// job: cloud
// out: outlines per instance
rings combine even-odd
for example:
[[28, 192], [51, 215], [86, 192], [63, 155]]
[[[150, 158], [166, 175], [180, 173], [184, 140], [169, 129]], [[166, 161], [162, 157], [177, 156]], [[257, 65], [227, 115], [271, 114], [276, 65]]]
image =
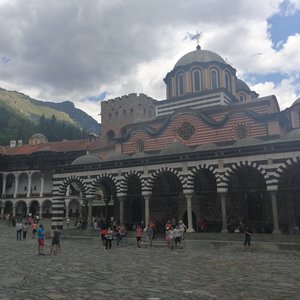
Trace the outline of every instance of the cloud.
[[[281, 72], [296, 76], [294, 73], [299, 73], [299, 58], [295, 52], [299, 46], [299, 35], [290, 36], [277, 52], [273, 49], [268, 29], [268, 18], [280, 12], [282, 0], [255, 1], [251, 0], [236, 1], [232, 0], [195, 0], [185, 1], [179, 0], [151, 1], [129, 0], [98, 0], [90, 1], [68, 0], [55, 0], [43, 2], [36, 0], [14, 0], [6, 1], [0, 0], [0, 51], [13, 60], [0, 67], [0, 84], [4, 84], [4, 88], [11, 86], [22, 92], [31, 92], [30, 96], [45, 100], [56, 101], [71, 100], [78, 107], [91, 111], [97, 111], [95, 105], [100, 105], [95, 98], [87, 99], [91, 95], [99, 95], [106, 91], [105, 97], [115, 97], [134, 92], [147, 94], [155, 99], [163, 99], [165, 95], [164, 77], [172, 69], [179, 58], [186, 53], [195, 49], [195, 42], [183, 40], [188, 32], [204, 32], [200, 42], [202, 48], [211, 50], [228, 59], [242, 76], [247, 73], [264, 73]], [[289, 1], [296, 10], [299, 1]], [[263, 55], [253, 56], [255, 52]]]

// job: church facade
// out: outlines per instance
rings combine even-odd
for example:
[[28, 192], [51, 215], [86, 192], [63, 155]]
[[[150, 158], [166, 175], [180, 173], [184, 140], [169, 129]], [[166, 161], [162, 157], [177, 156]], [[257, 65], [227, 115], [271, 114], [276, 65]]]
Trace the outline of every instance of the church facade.
[[[224, 232], [233, 231], [240, 222], [251, 224], [257, 232], [289, 233], [300, 223], [300, 161], [300, 98], [289, 108], [281, 112], [275, 95], [261, 97], [236, 76], [236, 70], [214, 52], [198, 48], [181, 57], [164, 79], [166, 86], [166, 100], [158, 101], [143, 94], [132, 94], [101, 102], [102, 125], [100, 138], [92, 141], [82, 141], [70, 151], [56, 152], [64, 163], [53, 163], [52, 167], [32, 169], [28, 166], [23, 172], [33, 172], [44, 175], [47, 168], [52, 221], [52, 225], [62, 227], [65, 216], [86, 217], [90, 222], [93, 215], [111, 218], [130, 227], [137, 222], [154, 220], [160, 230], [168, 219], [177, 222], [181, 219], [188, 225], [188, 231], [192, 232], [197, 229], [198, 221], [205, 222], [206, 231]], [[6, 170], [1, 167], [2, 183], [1, 214], [8, 212], [7, 203], [17, 203], [18, 197], [16, 191], [11, 200], [7, 199], [7, 177], [11, 177], [11, 189], [18, 190], [14, 173], [19, 172], [17, 167]], [[53, 150], [46, 142], [38, 152], [32, 152], [33, 157], [45, 157]], [[16, 155], [5, 146], [0, 159], [16, 160]], [[27, 192], [25, 202], [28, 210], [31, 194]], [[41, 183], [39, 183], [37, 201], [41, 199]]]

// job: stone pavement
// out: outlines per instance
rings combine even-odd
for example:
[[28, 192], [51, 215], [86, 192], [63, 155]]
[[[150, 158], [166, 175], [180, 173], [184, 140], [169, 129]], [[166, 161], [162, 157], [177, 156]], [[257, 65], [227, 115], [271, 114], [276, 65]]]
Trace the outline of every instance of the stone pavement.
[[[134, 239], [130, 239], [127, 247], [117, 247], [114, 243], [112, 250], [105, 250], [101, 243], [100, 238], [65, 238], [61, 239], [62, 253], [54, 255], [37, 256], [37, 241], [32, 239], [30, 233], [27, 240], [17, 241], [15, 229], [0, 222], [0, 299], [116, 299], [120, 300], [126, 299], [230, 299], [299, 299], [300, 291], [300, 251], [274, 251], [262, 249], [256, 249], [244, 251], [242, 247], [230, 244], [225, 247], [217, 247], [209, 243], [204, 244], [200, 241], [191, 243], [186, 241], [184, 249], [176, 249], [172, 250], [159, 246], [137, 248]], [[46, 239], [46, 253], [49, 253], [51, 240]]]

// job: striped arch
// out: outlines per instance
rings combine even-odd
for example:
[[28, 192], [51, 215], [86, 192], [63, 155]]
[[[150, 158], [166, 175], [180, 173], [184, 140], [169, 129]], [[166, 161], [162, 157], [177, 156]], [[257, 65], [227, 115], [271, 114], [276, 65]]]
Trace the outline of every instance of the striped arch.
[[86, 196], [87, 192], [87, 188], [86, 188], [84, 183], [81, 177], [76, 176], [72, 176], [67, 178], [66, 178], [60, 186], [59, 185], [58, 194], [60, 196], [65, 196], [67, 191], [67, 187], [73, 182], [77, 183], [79, 187], [81, 192], [82, 192], [82, 198], [84, 199]]
[[188, 190], [193, 190], [194, 188], [194, 180], [197, 173], [202, 170], [209, 170], [215, 176], [216, 182], [217, 187], [221, 181], [220, 177], [215, 167], [211, 166], [212, 165], [201, 164], [198, 166], [193, 168], [191, 171], [192, 174], [189, 174], [187, 178], [187, 182], [186, 187]]
[[143, 192], [144, 188], [146, 185], [144, 178], [142, 178], [142, 172], [139, 172], [134, 170], [129, 172], [124, 175], [124, 179], [120, 182], [120, 188], [119, 192], [125, 194], [127, 193], [127, 189], [128, 181], [130, 178], [134, 176], [139, 178], [141, 182], [141, 187]]
[[82, 194], [82, 199], [85, 199], [87, 191], [82, 179], [83, 178], [81, 178], [77, 176], [73, 176], [66, 178], [59, 187], [57, 191], [55, 192], [52, 205], [52, 211], [51, 226], [54, 230], [57, 226], [59, 229], [63, 229], [64, 210], [65, 206], [65, 198], [67, 190], [67, 188], [72, 182], [76, 182], [78, 185]]
[[274, 191], [278, 190], [278, 187], [280, 179], [281, 179], [285, 172], [286, 171], [292, 166], [299, 163], [300, 162], [300, 158], [299, 157], [295, 157], [295, 158], [288, 159], [287, 161], [280, 165], [274, 173], [273, 176], [269, 176], [272, 177], [269, 179], [268, 186], [270, 186], [270, 190], [274, 190]]
[[257, 170], [263, 177], [265, 179], [266, 185], [267, 187], [267, 181], [268, 183], [269, 176], [266, 170], [261, 166], [254, 162], [248, 161], [241, 161], [236, 163], [235, 163], [229, 167], [229, 171], [228, 169], [221, 177], [220, 175], [220, 180], [217, 184], [218, 191], [219, 190], [228, 190], [228, 185], [231, 177], [239, 168], [246, 167], [251, 167]]
[[105, 174], [98, 175], [93, 181], [89, 190], [89, 195], [95, 195], [98, 188], [100, 188], [103, 192], [104, 199], [107, 199], [108, 196], [107, 189], [104, 184], [104, 180], [108, 180], [112, 182], [113, 182], [114, 188], [114, 194], [117, 194], [120, 190], [120, 186], [119, 188], [118, 183], [113, 175], [104, 173]]
[[146, 184], [146, 191], [151, 191], [153, 187], [154, 183], [158, 177], [162, 175], [164, 173], [169, 172], [176, 176], [181, 183], [183, 190], [186, 186], [186, 182], [184, 176], [180, 174], [177, 170], [176, 170], [172, 168], [164, 167], [161, 169], [155, 170], [151, 175]]

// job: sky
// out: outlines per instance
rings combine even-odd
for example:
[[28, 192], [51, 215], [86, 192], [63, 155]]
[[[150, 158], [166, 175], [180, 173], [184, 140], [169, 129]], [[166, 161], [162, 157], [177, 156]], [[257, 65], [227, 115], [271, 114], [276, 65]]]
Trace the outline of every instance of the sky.
[[291, 106], [300, 95], [300, 0], [153, 0], [149, 1], [133, 0], [55, 0], [48, 1], [36, 0], [0, 0], [0, 87], [24, 93], [35, 99], [57, 102], [69, 100], [100, 122], [100, 101], [132, 93], [143, 93], [157, 100], [165, 100], [165, 86], [163, 79], [183, 55], [196, 49], [196, 42], [185, 38], [188, 33], [203, 32], [200, 42], [201, 48], [217, 53], [237, 70], [237, 76], [244, 81], [261, 96], [276, 95], [281, 109]]

